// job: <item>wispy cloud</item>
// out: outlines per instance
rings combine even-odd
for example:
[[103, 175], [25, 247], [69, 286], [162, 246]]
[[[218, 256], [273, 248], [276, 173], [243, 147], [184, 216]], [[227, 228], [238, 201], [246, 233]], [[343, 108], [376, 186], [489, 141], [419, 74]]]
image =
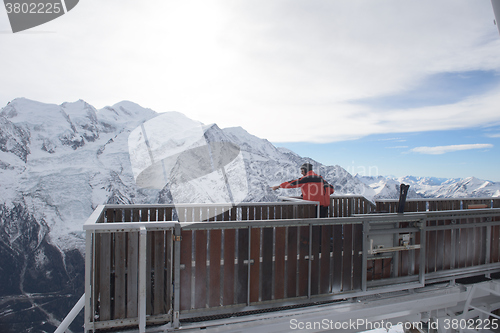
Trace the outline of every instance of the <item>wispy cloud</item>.
[[424, 146], [418, 147], [411, 149], [411, 151], [423, 154], [427, 154], [436, 155], [465, 150], [480, 149], [486, 149], [493, 148], [493, 144], [463, 144], [461, 145], [435, 146], [433, 147]]

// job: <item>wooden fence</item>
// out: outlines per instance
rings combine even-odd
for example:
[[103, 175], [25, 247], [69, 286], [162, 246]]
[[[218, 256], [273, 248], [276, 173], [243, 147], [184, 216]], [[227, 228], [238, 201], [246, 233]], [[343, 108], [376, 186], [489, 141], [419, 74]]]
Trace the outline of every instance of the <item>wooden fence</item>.
[[[103, 206], [96, 210], [84, 227], [87, 232], [86, 275], [86, 331], [136, 325], [160, 323], [170, 323], [177, 328], [182, 320], [213, 315], [230, 315], [234, 312], [273, 308], [422, 287], [427, 282], [435, 282], [463, 277], [500, 272], [500, 209], [487, 209], [423, 212], [407, 214], [369, 214], [347, 217], [316, 219], [317, 206], [309, 203], [275, 203], [271, 204], [250, 204], [228, 208], [186, 205], [182, 207], [162, 206]], [[371, 210], [373, 206], [349, 198], [337, 202], [336, 207], [342, 207], [342, 214]], [[194, 221], [186, 223], [168, 221], [182, 213]]]

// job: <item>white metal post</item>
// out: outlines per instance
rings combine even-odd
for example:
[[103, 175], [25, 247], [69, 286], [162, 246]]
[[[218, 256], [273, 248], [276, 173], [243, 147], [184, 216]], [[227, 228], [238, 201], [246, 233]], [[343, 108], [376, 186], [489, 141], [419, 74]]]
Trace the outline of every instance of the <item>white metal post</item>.
[[180, 276], [181, 242], [181, 238], [182, 234], [180, 225], [178, 222], [175, 226], [174, 231], [175, 240], [174, 245], [174, 254], [173, 252], [174, 260], [174, 278], [173, 311], [173, 328], [180, 328]]
[[86, 234], [86, 242], [85, 265], [85, 294], [84, 325], [84, 331], [89, 332], [90, 330], [91, 322], [93, 322], [93, 308], [91, 308], [91, 301], [93, 297], [92, 293], [94, 288], [93, 281], [93, 267], [95, 263], [92, 259], [94, 254], [94, 250], [93, 246], [94, 242], [93, 238], [94, 236], [93, 232], [87, 229]]
[[146, 272], [147, 248], [147, 231], [145, 227], [140, 227], [139, 252], [139, 305], [138, 309], [139, 325], [139, 333], [145, 333], [146, 329], [146, 286], [147, 276]]

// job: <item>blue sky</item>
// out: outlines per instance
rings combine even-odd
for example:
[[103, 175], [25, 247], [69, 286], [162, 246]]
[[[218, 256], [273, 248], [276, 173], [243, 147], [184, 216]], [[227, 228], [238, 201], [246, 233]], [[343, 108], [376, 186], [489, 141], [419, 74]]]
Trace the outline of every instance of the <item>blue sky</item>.
[[0, 108], [18, 96], [54, 104], [84, 100], [98, 109], [127, 100], [159, 112], [177, 111], [206, 124], [217, 123], [221, 128], [240, 126], [252, 134], [327, 164], [342, 166], [354, 173], [377, 168], [377, 174], [402, 176], [475, 177], [500, 181], [497, 174], [500, 125], [500, 38], [490, 1], [464, 0], [377, 1], [369, 0], [272, 0], [233, 1], [221, 0], [146, 1], [124, 0], [87, 0], [80, 2], [67, 14], [33, 29], [13, 35], [4, 7], [0, 7]]
[[[414, 176], [452, 178], [475, 177], [492, 181], [500, 181], [500, 121], [474, 126], [465, 126], [459, 129], [437, 130], [398, 133], [398, 128], [394, 129], [393, 133], [369, 135], [358, 139], [320, 144], [314, 144], [305, 142], [287, 143], [275, 142], [277, 146], [285, 147], [294, 151], [303, 156], [310, 157], [326, 165], [340, 165], [351, 173], [369, 176], [392, 175], [397, 177], [410, 175]], [[457, 103], [472, 96], [481, 95], [496, 88], [500, 83], [500, 75], [494, 71], [469, 71], [465, 72], [435, 74], [424, 79], [415, 88], [398, 95], [373, 97], [355, 101], [357, 103], [381, 110], [401, 110], [439, 105], [445, 105]]]
[[[276, 143], [277, 146], [285, 147], [294, 151], [303, 156], [312, 158], [326, 165], [340, 165], [353, 175], [357, 173], [364, 176], [394, 176], [398, 177], [410, 175], [424, 177], [459, 178], [472, 176], [492, 181], [500, 181], [499, 169], [500, 159], [500, 126], [494, 126], [487, 128], [471, 128], [458, 130], [381, 134], [370, 135], [361, 139], [322, 144], [302, 143]], [[436, 147], [443, 146], [449, 147], [458, 146], [457, 150], [434, 154], [415, 151], [417, 147]]]

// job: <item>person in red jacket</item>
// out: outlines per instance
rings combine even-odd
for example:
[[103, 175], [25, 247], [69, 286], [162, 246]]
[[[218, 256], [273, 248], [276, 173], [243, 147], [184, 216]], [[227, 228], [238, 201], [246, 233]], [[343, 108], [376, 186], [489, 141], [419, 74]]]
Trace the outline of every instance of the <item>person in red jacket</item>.
[[302, 192], [302, 198], [305, 200], [320, 202], [320, 217], [328, 217], [328, 208], [330, 204], [330, 195], [334, 193], [334, 187], [326, 181], [319, 175], [313, 172], [311, 163], [304, 163], [300, 168], [303, 177], [283, 183], [279, 185], [271, 187], [272, 190], [276, 190], [279, 188], [295, 188], [300, 187]]

